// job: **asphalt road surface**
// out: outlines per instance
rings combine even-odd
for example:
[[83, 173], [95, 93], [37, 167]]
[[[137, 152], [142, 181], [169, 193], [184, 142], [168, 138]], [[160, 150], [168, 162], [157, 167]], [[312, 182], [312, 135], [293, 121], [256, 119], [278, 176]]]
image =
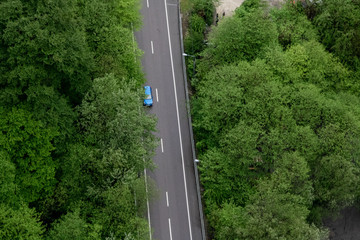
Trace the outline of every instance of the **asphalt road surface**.
[[154, 103], [149, 112], [156, 115], [158, 119], [158, 136], [161, 141], [153, 161], [157, 167], [155, 171], [146, 173], [156, 182], [159, 191], [159, 197], [151, 202], [148, 216], [153, 233], [148, 239], [165, 240], [202, 240], [201, 225], [195, 178], [189, 126], [186, 108], [186, 99], [182, 66], [182, 57], [178, 18], [178, 0], [143, 0], [141, 12], [143, 17], [143, 26], [141, 31], [135, 33], [136, 39], [139, 46], [144, 52], [142, 60], [142, 65], [146, 76], [147, 82], [153, 89]]

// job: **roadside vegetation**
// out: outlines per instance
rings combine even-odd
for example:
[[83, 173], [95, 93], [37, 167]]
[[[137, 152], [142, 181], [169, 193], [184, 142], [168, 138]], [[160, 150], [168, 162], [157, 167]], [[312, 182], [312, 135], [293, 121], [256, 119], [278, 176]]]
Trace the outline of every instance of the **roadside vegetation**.
[[181, 0], [181, 11], [183, 15], [182, 20], [184, 27], [184, 47], [187, 54], [192, 56], [190, 58], [186, 58], [187, 72], [194, 77], [196, 64], [195, 62], [198, 57], [198, 54], [204, 50], [206, 41], [206, 36], [214, 20], [213, 18], [213, 14], [215, 10], [216, 3], [218, 3], [218, 0]]
[[[192, 46], [185, 44], [186, 51], [198, 56], [195, 75], [190, 74], [193, 92], [192, 103], [193, 124], [203, 189], [203, 200], [209, 228], [210, 238], [219, 240], [236, 239], [326, 239], [329, 231], [322, 226], [322, 218], [336, 215], [340, 209], [350, 205], [358, 206], [360, 173], [360, 97], [359, 93], [360, 67], [359, 63], [360, 15], [360, 5], [352, 0], [295, 1], [289, 1], [280, 8], [270, 8], [265, 0], [246, 0], [236, 11], [233, 16], [222, 19], [217, 26], [212, 26], [210, 33], [206, 36], [207, 43], [192, 52]], [[193, 31], [190, 19], [189, 31]]]
[[30, 1], [18, 0], [1, 0], [0, 5], [0, 191], [0, 239], [72, 239], [76, 240], [115, 239], [145, 239], [148, 234], [148, 225], [143, 215], [147, 198], [142, 174], [144, 167], [152, 168], [151, 159], [156, 142], [152, 133], [155, 129], [155, 119], [146, 115], [141, 105], [143, 94], [141, 85], [145, 82], [138, 59], [141, 54], [133, 40], [132, 29], [140, 26], [139, 0], [85, 0]]

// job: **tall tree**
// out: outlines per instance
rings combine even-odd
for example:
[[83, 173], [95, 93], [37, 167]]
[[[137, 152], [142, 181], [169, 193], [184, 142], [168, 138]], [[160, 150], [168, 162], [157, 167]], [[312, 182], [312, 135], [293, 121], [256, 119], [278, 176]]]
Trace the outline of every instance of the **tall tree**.
[[6, 205], [0, 203], [0, 239], [19, 239], [38, 240], [42, 240], [42, 235], [44, 231], [43, 227], [39, 221], [38, 217], [34, 210], [27, 207], [25, 204], [20, 206], [18, 209], [13, 209]]
[[[155, 122], [154, 118], [147, 116], [144, 109], [140, 107], [143, 92], [137, 89], [135, 81], [121, 81], [111, 74], [94, 80], [94, 85], [86, 95], [82, 103], [77, 109], [80, 116], [78, 126], [81, 142], [71, 147], [69, 156], [62, 166], [63, 176], [60, 185], [64, 191], [62, 198], [69, 203], [84, 200], [84, 206], [80, 208], [85, 212], [84, 215], [89, 216], [92, 221], [102, 227], [101, 234], [102, 238], [109, 237], [124, 238], [126, 234], [133, 234], [138, 231], [142, 232], [147, 223], [136, 215], [142, 214], [145, 202], [140, 199], [146, 199], [143, 179], [138, 177], [145, 167], [151, 167], [151, 159], [155, 145], [155, 138], [152, 133], [155, 129]], [[139, 197], [136, 201], [139, 205], [134, 205], [135, 195]]]
[[358, 40], [360, 37], [360, 21], [359, 17], [360, 13], [360, 6], [358, 2], [349, 0], [345, 0], [340, 2], [335, 0], [326, 0], [321, 5], [320, 12], [314, 20], [321, 37], [321, 41], [327, 49], [334, 53], [344, 62], [353, 67], [357, 68], [359, 67], [360, 49], [360, 44]]
[[[322, 239], [326, 236], [326, 232], [321, 231], [315, 227], [306, 223], [306, 218], [309, 212], [307, 209], [308, 204], [311, 203], [312, 195], [312, 188], [309, 179], [309, 169], [304, 158], [295, 153], [285, 154], [283, 158], [278, 159], [276, 170], [272, 173], [270, 179], [265, 178], [260, 180], [257, 193], [252, 196], [248, 205], [244, 208], [233, 207], [233, 221], [226, 223], [226, 227], [230, 226], [229, 231], [231, 228], [232, 239], [291, 239]], [[219, 221], [225, 221], [224, 217], [228, 216], [231, 204], [226, 204], [224, 209], [218, 212]], [[228, 232], [221, 230], [222, 226], [218, 225], [217, 239], [227, 239], [226, 237], [231, 236]]]
[[[83, 22], [76, 16], [76, 7], [73, 0], [63, 0], [55, 2], [47, 1], [41, 1], [35, 4], [18, 1], [13, 6], [13, 1], [6, 1], [1, 4], [6, 14], [2, 16], [4, 24], [1, 30], [2, 44], [4, 50], [5, 66], [1, 69], [1, 83], [6, 86], [9, 90], [2, 92], [4, 101], [8, 98], [7, 103], [11, 99], [19, 97], [23, 94], [23, 90], [31, 86], [41, 84], [52, 86], [69, 97], [75, 102], [88, 90], [91, 84], [90, 74], [94, 65], [92, 55], [87, 45], [85, 35]], [[15, 93], [15, 95], [9, 95], [9, 93]]]
[[[94, 221], [101, 224], [104, 228], [102, 234], [103, 238], [109, 237], [113, 237], [117, 239], [123, 239], [130, 235], [137, 236], [137, 239], [147, 239], [149, 232], [147, 221], [141, 216], [146, 212], [138, 212], [138, 207], [135, 203], [134, 192], [133, 186], [141, 184], [142, 189], [144, 185], [143, 178], [138, 181], [129, 181], [124, 184], [117, 184], [103, 192], [102, 196], [104, 200], [104, 204], [102, 208], [98, 208], [94, 217]], [[136, 199], [147, 198], [143, 195], [137, 195]]]
[[1, 203], [14, 204], [12, 205], [16, 207], [17, 201], [15, 201], [20, 199], [16, 199], [15, 192], [16, 192], [15, 175], [16, 170], [15, 168], [15, 164], [11, 161], [10, 157], [6, 151], [1, 151], [0, 154], [0, 165], [2, 166], [0, 170], [0, 201]]
[[0, 127], [1, 131], [0, 140], [0, 146], [8, 153], [11, 160], [15, 165], [16, 169], [16, 177], [15, 182], [19, 188], [15, 193], [21, 197], [27, 202], [32, 202], [51, 193], [56, 182], [55, 177], [55, 171], [56, 165], [51, 157], [51, 153], [54, 149], [51, 141], [58, 133], [52, 129], [48, 129], [43, 126], [42, 122], [34, 120], [31, 114], [26, 110], [19, 108], [14, 108], [8, 112], [4, 109], [0, 109]]
[[280, 8], [271, 8], [271, 16], [274, 20], [276, 24], [278, 33], [278, 39], [283, 48], [286, 48], [294, 44], [297, 44], [305, 41], [314, 40], [318, 40], [317, 32], [315, 28], [312, 24], [306, 17], [305, 15], [300, 12], [298, 12], [296, 8], [289, 2], [285, 4]]
[[239, 14], [225, 19], [220, 22], [218, 26], [213, 29], [209, 36], [208, 46], [203, 53], [204, 61], [199, 65], [198, 70], [202, 73], [206, 73], [214, 66], [232, 63], [236, 63], [242, 60], [254, 60], [264, 49], [266, 47], [270, 45], [275, 45], [277, 42], [277, 36], [276, 27], [273, 21], [260, 9], [249, 12], [244, 15]]
[[86, 240], [99, 240], [101, 239], [99, 231], [101, 230], [101, 226], [96, 224], [90, 224], [85, 221], [80, 215], [80, 209], [77, 209], [73, 212], [68, 212], [67, 214], [54, 224], [54, 228], [50, 230], [49, 235], [49, 240], [65, 240], [69, 239]]
[[306, 42], [300, 45], [295, 45], [288, 50], [285, 54], [290, 62], [292, 66], [294, 66], [302, 78], [298, 79], [302, 82], [309, 82], [315, 84], [323, 90], [326, 91], [335, 91], [337, 92], [347, 90], [356, 91], [357, 87], [355, 80], [351, 78], [348, 69], [341, 64], [338, 59], [331, 54], [325, 51], [322, 45], [314, 41]]
[[[207, 47], [199, 60], [197, 80], [192, 82], [196, 92], [193, 98], [193, 123], [200, 162], [201, 180], [204, 186], [205, 211], [209, 221], [214, 239], [323, 239], [327, 233], [311, 224], [321, 225], [321, 218], [353, 203], [359, 193], [357, 189], [359, 178], [359, 140], [360, 134], [358, 84], [354, 72], [343, 65], [336, 56], [328, 52], [320, 43], [316, 42], [316, 33], [298, 6], [289, 5], [282, 9], [268, 10], [261, 0], [248, 0], [236, 11], [236, 15], [214, 28]], [[258, 27], [256, 21], [240, 24], [243, 19], [250, 19], [256, 15], [264, 17], [257, 21], [266, 21], [270, 11], [271, 22]], [[267, 35], [267, 39], [262, 39], [274, 26], [278, 27], [274, 35], [283, 46], [277, 45], [271, 34]], [[268, 28], [257, 35], [251, 31], [252, 27], [257, 30], [265, 26]], [[254, 48], [244, 49], [240, 48], [250, 39], [254, 41], [246, 45]], [[248, 40], [245, 36], [253, 36]]]
[[114, 1], [116, 0], [106, 1], [88, 0], [90, 1], [79, 1], [79, 14], [84, 20], [87, 42], [94, 54], [94, 59], [95, 63], [94, 70], [94, 78], [103, 77], [108, 73], [113, 73], [116, 77], [128, 79], [132, 78], [137, 79], [139, 86], [144, 80], [140, 65], [140, 61], [136, 61], [141, 55], [141, 51], [138, 49], [132, 32], [140, 27], [141, 23], [139, 12], [140, 6], [140, 2], [136, 0]]

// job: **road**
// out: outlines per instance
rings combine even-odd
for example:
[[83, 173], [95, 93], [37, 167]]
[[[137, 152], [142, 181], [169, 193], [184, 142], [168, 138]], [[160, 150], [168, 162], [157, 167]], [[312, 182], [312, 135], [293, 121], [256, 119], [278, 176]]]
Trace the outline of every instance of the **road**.
[[182, 66], [182, 57], [178, 18], [178, 0], [143, 0], [141, 12], [143, 17], [143, 28], [135, 34], [139, 48], [144, 51], [142, 62], [148, 85], [152, 86], [154, 98], [154, 106], [148, 111], [158, 117], [158, 136], [161, 140], [160, 145], [157, 149], [154, 162], [157, 167], [153, 172], [146, 171], [148, 175], [154, 180], [159, 190], [159, 197], [150, 203], [149, 220], [153, 232], [150, 239], [163, 240], [202, 240], [202, 236], [200, 216], [197, 194], [189, 125], [186, 106], [186, 99]]

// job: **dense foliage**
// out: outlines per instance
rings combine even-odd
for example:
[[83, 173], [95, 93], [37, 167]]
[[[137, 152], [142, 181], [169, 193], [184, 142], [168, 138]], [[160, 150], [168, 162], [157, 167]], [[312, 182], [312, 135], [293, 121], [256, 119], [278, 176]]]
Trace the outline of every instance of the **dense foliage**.
[[203, 197], [212, 239], [323, 239], [327, 237], [327, 230], [323, 228], [321, 221], [325, 217], [337, 213], [341, 208], [354, 204], [359, 197], [360, 171], [360, 100], [358, 79], [359, 73], [357, 65], [359, 36], [357, 36], [359, 15], [357, 1], [334, 1], [330, 0], [316, 1], [289, 2], [280, 8], [270, 8], [263, 0], [247, 0], [236, 11], [234, 16], [221, 20], [218, 25], [213, 27], [208, 37], [207, 47], [201, 52], [192, 86], [195, 92], [192, 101], [193, 123], [200, 163], [201, 181], [204, 188]]
[[343, 0], [345, 1], [327, 0], [317, 7], [319, 12], [315, 17], [314, 22], [318, 30], [321, 41], [327, 49], [335, 54], [343, 62], [349, 66], [356, 69], [360, 69], [360, 44], [359, 40], [360, 36], [360, 5], [359, 1]]
[[184, 45], [187, 53], [193, 55], [203, 50], [205, 46], [204, 38], [208, 28], [213, 22], [213, 13], [215, 9], [215, 5], [219, 0], [183, 0], [182, 2], [183, 21], [188, 24], [184, 30]]
[[0, 160], [1, 164], [0, 177], [0, 239], [144, 239], [149, 230], [143, 215], [147, 195], [142, 174], [144, 167], [151, 167], [151, 157], [156, 144], [152, 133], [155, 129], [155, 119], [146, 115], [141, 105], [143, 77], [138, 59], [141, 53], [134, 42], [132, 30], [140, 27], [139, 0], [59, 0], [55, 1], [45, 0], [0, 0]]

